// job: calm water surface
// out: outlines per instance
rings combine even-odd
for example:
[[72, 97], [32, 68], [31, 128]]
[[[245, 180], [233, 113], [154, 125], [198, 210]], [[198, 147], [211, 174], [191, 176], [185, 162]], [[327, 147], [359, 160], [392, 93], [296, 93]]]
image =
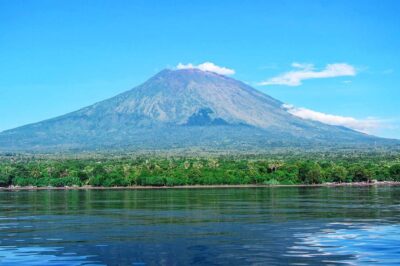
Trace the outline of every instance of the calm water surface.
[[337, 188], [252, 188], [230, 189], [191, 189], [99, 191], [36, 191], [0, 192], [0, 265], [222, 265], [400, 265], [400, 187], [341, 187]]

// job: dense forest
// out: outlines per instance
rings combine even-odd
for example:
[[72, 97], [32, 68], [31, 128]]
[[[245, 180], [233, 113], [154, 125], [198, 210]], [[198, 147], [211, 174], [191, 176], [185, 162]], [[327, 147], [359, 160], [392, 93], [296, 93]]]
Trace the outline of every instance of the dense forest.
[[396, 154], [392, 155], [373, 155], [345, 154], [333, 155], [314, 154], [276, 156], [263, 155], [253, 156], [234, 156], [230, 155], [216, 156], [187, 157], [175, 156], [90, 156], [79, 158], [66, 157], [24, 156], [11, 155], [5, 156], [0, 156], [0, 187], [17, 186], [50, 186], [54, 187], [75, 186], [103, 186], [107, 187], [120, 186], [171, 186], [194, 185], [243, 184], [283, 185], [302, 184], [317, 184], [331, 182], [369, 182], [374, 180], [381, 181], [400, 181], [400, 156]]

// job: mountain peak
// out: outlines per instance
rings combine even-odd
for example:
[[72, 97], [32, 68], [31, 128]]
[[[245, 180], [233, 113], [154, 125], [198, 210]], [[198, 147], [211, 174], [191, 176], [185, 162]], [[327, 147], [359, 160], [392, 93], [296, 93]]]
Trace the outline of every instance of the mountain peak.
[[212, 78], [221, 78], [225, 79], [229, 77], [227, 77], [214, 72], [201, 70], [196, 68], [188, 68], [184, 69], [164, 69], [158, 73], [153, 77], [158, 78], [177, 78], [192, 79], [207, 78], [205, 77]]

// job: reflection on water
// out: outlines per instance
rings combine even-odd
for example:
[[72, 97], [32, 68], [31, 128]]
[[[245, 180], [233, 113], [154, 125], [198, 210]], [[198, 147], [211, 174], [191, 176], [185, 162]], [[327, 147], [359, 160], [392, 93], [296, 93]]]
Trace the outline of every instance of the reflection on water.
[[398, 265], [400, 261], [400, 225], [400, 187], [346, 187], [340, 188], [277, 188], [152, 190], [94, 191], [42, 191], [0, 192], [0, 265], [214, 265], [218, 264], [245, 265], [318, 265], [367, 264]]
[[343, 261], [349, 264], [360, 265], [369, 265], [373, 264], [390, 265], [399, 265], [400, 245], [400, 225], [372, 225], [361, 223], [332, 223], [327, 225], [327, 229], [320, 230], [320, 232], [312, 234], [299, 234], [294, 236], [301, 239], [300, 244], [289, 249], [298, 251], [303, 256], [308, 256], [315, 252], [318, 256], [343, 255], [351, 256], [351, 259]]
[[75, 253], [62, 253], [62, 247], [40, 247], [36, 246], [28, 247], [5, 246], [0, 248], [0, 260], [2, 265], [84, 265], [89, 265], [87, 264], [96, 265], [104, 265], [92, 262], [88, 256], [79, 256]]

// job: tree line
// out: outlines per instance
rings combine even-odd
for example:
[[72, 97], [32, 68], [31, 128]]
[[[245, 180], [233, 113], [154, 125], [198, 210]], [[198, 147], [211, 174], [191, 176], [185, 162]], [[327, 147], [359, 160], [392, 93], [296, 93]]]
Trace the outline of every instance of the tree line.
[[400, 162], [398, 158], [382, 159], [376, 160], [369, 158], [330, 158], [326, 159], [305, 157], [272, 159], [268, 158], [244, 158], [228, 156], [206, 158], [181, 157], [171, 158], [145, 157], [125, 158], [86, 158], [80, 159], [34, 158], [26, 158], [20, 159], [12, 157], [0, 160], [0, 186], [51, 186], [55, 187], [91, 185], [108, 187], [119, 186], [172, 186], [195, 185], [244, 184], [261, 184], [265, 185], [284, 184], [288, 185], [299, 184], [317, 184], [329, 182], [369, 182], [373, 180], [382, 181], [400, 181]]

